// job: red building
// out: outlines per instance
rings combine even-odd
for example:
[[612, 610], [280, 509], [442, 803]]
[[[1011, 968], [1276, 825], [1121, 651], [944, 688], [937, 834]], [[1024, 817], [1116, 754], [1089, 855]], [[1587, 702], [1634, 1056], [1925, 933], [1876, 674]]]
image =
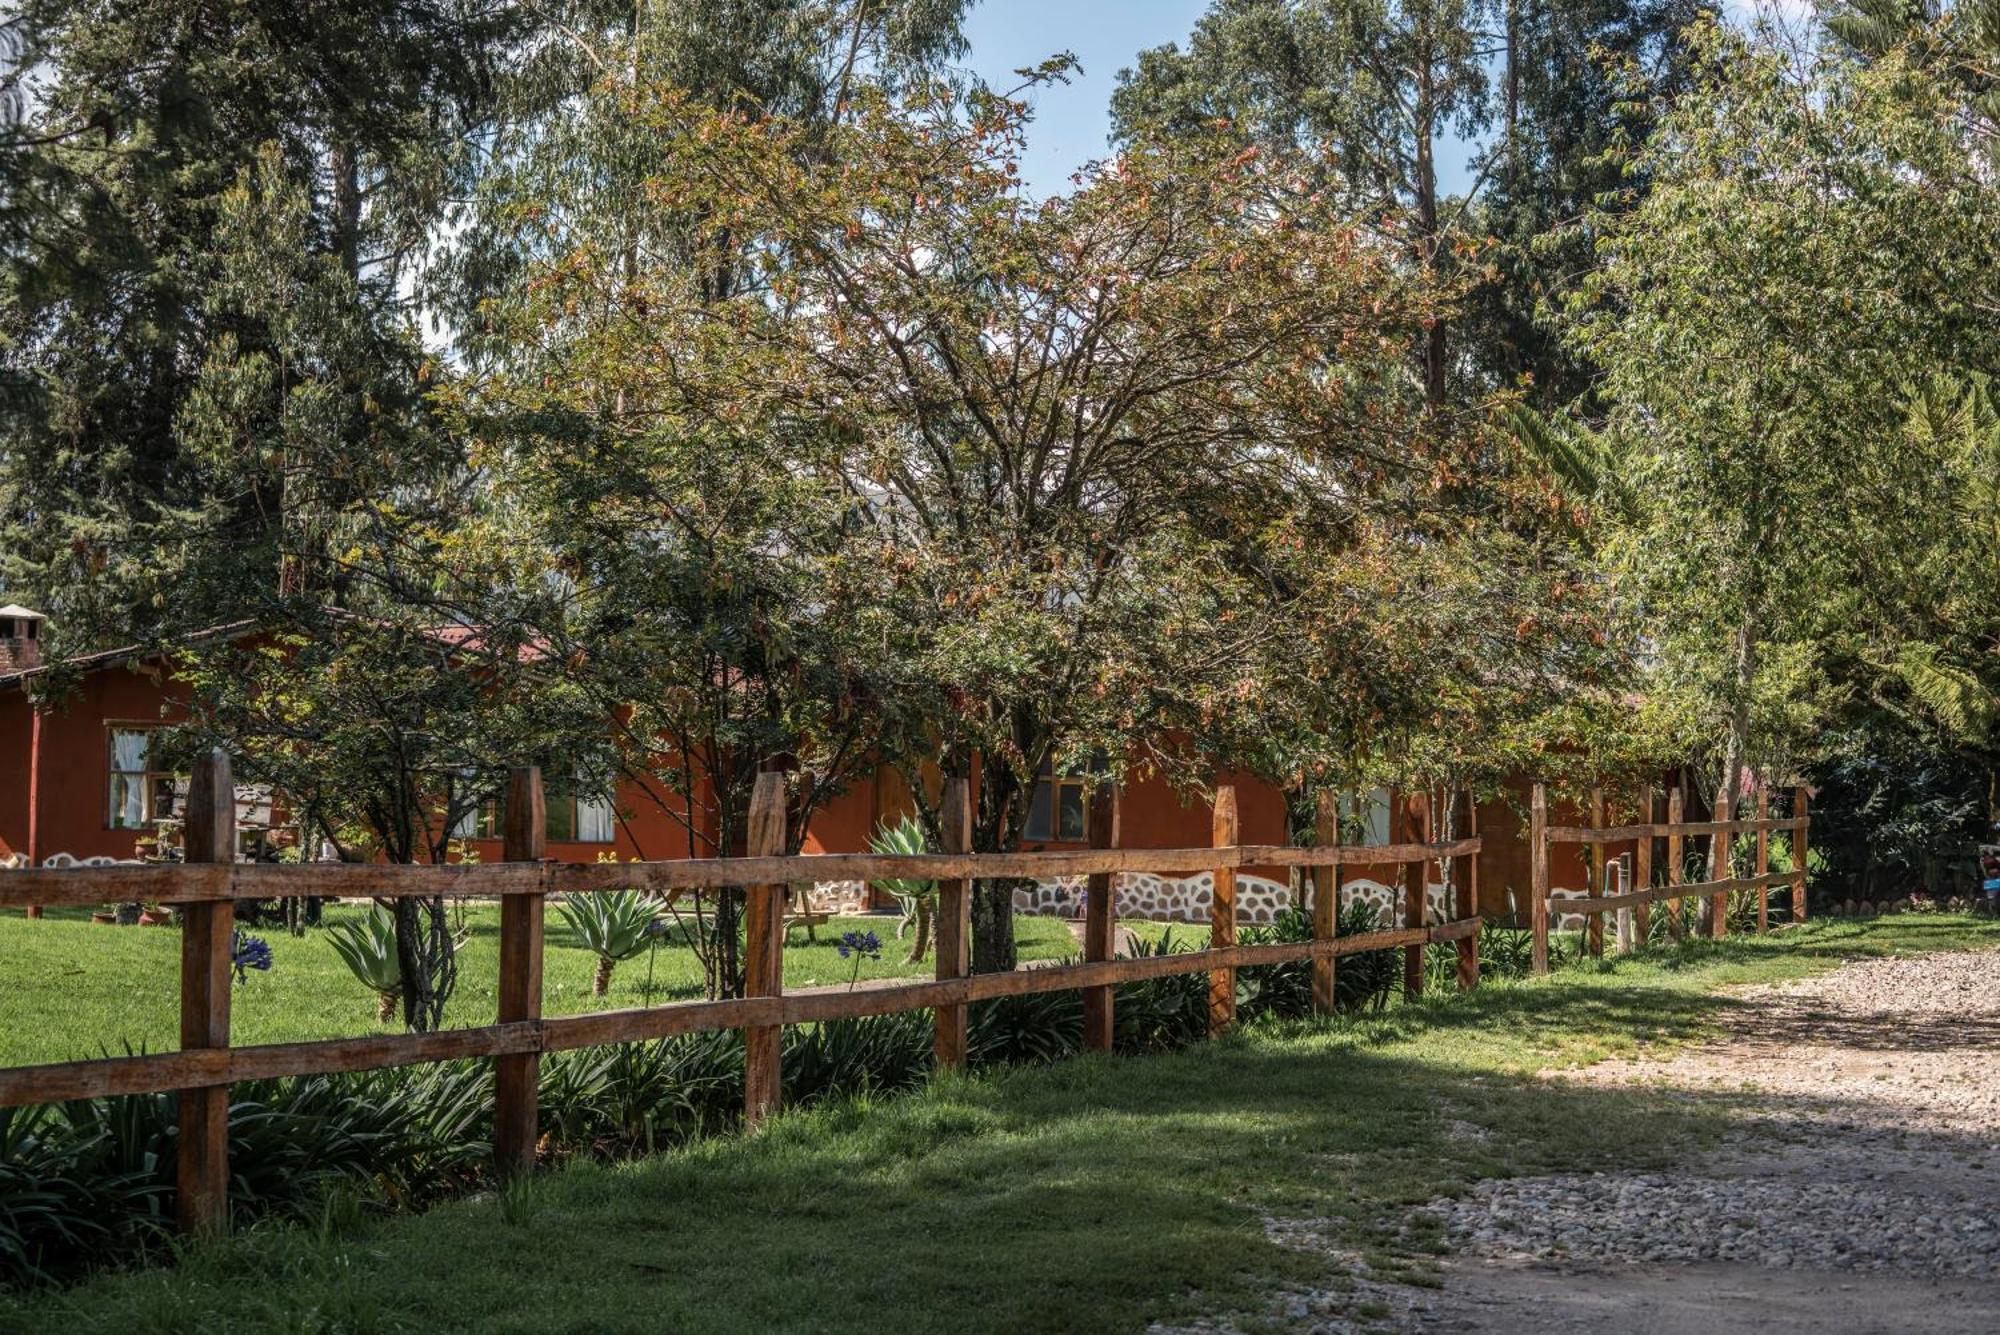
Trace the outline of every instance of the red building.
[[[0, 859], [30, 866], [133, 857], [158, 820], [176, 813], [185, 782], [157, 759], [154, 738], [186, 717], [189, 690], [160, 656], [136, 649], [113, 650], [66, 661], [76, 686], [51, 706], [35, 708], [25, 687], [47, 668], [40, 659], [42, 617], [24, 607], [0, 607]], [[555, 799], [550, 802], [549, 856], [587, 863], [608, 855], [656, 860], [696, 856], [701, 845], [690, 836], [679, 798], [626, 779], [608, 800]], [[1502, 800], [1481, 802], [1477, 818], [1487, 845], [1479, 860], [1480, 910], [1498, 917], [1527, 902], [1530, 851], [1523, 833], [1528, 787], [1523, 780]], [[1179, 794], [1161, 778], [1134, 779], [1121, 796], [1121, 843], [1133, 848], [1201, 846], [1211, 839], [1208, 803]], [[907, 792], [895, 771], [881, 770], [854, 785], [815, 815], [804, 845], [807, 852], [863, 851], [875, 829], [910, 810]], [[1056, 849], [1084, 847], [1082, 820], [1086, 777], [1051, 774], [1037, 787], [1023, 847]], [[1206, 877], [1128, 876], [1120, 885], [1121, 914], [1205, 919]], [[1216, 781], [1236, 785], [1242, 843], [1287, 843], [1284, 798], [1279, 789], [1250, 775], [1222, 773]], [[1356, 808], [1373, 844], [1425, 838], [1419, 803], [1379, 790], [1356, 798]], [[1245, 921], [1268, 921], [1289, 897], [1279, 878], [1243, 877], [1238, 898]], [[1352, 868], [1344, 879], [1357, 894], [1396, 904], [1397, 868]], [[1067, 913], [1076, 907], [1075, 887], [1052, 883], [1018, 900], [1022, 908]], [[1581, 890], [1586, 873], [1575, 845], [1557, 848], [1552, 885]], [[462, 831], [483, 860], [498, 860], [501, 850], [490, 820], [473, 817]], [[253, 635], [248, 622], [199, 631], [195, 641]], [[857, 885], [833, 897], [850, 904], [870, 897]], [[1566, 823], [1582, 817], [1567, 807], [1551, 816]], [[239, 797], [247, 812], [257, 806], [258, 794]], [[258, 837], [255, 819], [245, 821], [247, 841]]]

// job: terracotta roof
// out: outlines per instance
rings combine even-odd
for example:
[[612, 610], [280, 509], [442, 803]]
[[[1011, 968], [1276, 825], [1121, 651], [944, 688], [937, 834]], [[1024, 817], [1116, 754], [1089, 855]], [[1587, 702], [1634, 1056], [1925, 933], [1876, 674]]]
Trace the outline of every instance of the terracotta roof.
[[[31, 678], [50, 674], [59, 668], [77, 671], [92, 671], [154, 656], [161, 652], [160, 646], [135, 644], [72, 657], [56, 662], [0, 674], [0, 691], [22, 685]], [[244, 619], [196, 630], [178, 638], [183, 643], [202, 643], [214, 640], [235, 638], [256, 628], [254, 620]]]

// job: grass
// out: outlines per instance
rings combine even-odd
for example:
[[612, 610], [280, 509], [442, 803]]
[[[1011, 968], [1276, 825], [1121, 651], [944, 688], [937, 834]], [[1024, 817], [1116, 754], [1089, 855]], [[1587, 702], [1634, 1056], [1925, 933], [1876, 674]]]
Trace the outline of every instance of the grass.
[[1800, 976], [1860, 956], [2000, 945], [1996, 923], [1941, 916], [1824, 923], [1774, 937], [1695, 944], [1670, 954], [1578, 966], [1548, 979], [1429, 999], [1364, 1019], [1264, 1027], [1166, 1057], [1080, 1060], [973, 1080], [938, 1080], [919, 1096], [784, 1114], [753, 1136], [706, 1142], [635, 1164], [574, 1164], [501, 1196], [375, 1223], [332, 1210], [321, 1228], [272, 1227], [194, 1250], [177, 1270], [108, 1275], [69, 1292], [0, 1300], [0, 1329], [384, 1331], [394, 1330], [1019, 1331], [1138, 1329], [1153, 1320], [1249, 1309], [1286, 1282], [1336, 1283], [1320, 1259], [1268, 1240], [1265, 1218], [1310, 1219], [1332, 1242], [1416, 1283], [1431, 1282], [1435, 1235], [1403, 1226], [1407, 1207], [1495, 1174], [1662, 1164], [1714, 1134], [1740, 1104], [1670, 1098], [1642, 1087], [1592, 1088], [1537, 1079], [1538, 1070], [1696, 1041], [1733, 1005], [1725, 986]]
[[[0, 959], [4, 959], [9, 1024], [0, 1027], [0, 1067], [69, 1060], [131, 1050], [166, 1051], [178, 1047], [179, 933], [168, 927], [114, 927], [88, 922], [88, 910], [53, 909], [39, 922], [13, 912], [0, 914]], [[232, 1040], [247, 1045], [400, 1031], [400, 1024], [376, 1025], [374, 996], [356, 982], [318, 930], [296, 939], [280, 928], [251, 928], [273, 946], [273, 970], [253, 975], [232, 994]], [[546, 916], [545, 1012], [554, 1016], [701, 996], [701, 967], [692, 950], [680, 941], [618, 964], [606, 997], [589, 995], [596, 957], [580, 947], [567, 923], [552, 907]], [[836, 945], [843, 930], [875, 931], [885, 944], [880, 960], [860, 963], [861, 979], [933, 975], [933, 960], [907, 965], [908, 942], [896, 940], [894, 916], [836, 918], [817, 929], [815, 943], [800, 928], [791, 931], [784, 957], [788, 987], [846, 984], [854, 964], [838, 957]], [[498, 907], [478, 902], [466, 905], [458, 987], [446, 1019], [457, 1026], [490, 1023], [497, 1012]], [[1022, 959], [1046, 959], [1081, 954], [1075, 936], [1059, 919], [1020, 916], [1015, 927]], [[1176, 926], [1174, 940], [1198, 945], [1206, 930]], [[327, 908], [327, 922], [366, 911], [359, 906], [335, 905]], [[1154, 939], [1161, 930], [1158, 924], [1129, 924]]]

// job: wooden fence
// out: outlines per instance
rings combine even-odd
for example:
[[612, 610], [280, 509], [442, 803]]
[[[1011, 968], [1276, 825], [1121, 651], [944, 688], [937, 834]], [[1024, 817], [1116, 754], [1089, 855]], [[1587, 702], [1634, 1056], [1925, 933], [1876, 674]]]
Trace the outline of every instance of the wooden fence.
[[[962, 779], [945, 791], [942, 853], [917, 855], [833, 854], [787, 856], [783, 776], [760, 774], [754, 791], [747, 857], [572, 866], [543, 860], [543, 793], [538, 769], [511, 774], [502, 863], [460, 866], [234, 864], [229, 760], [218, 751], [197, 761], [186, 816], [185, 863], [129, 867], [16, 871], [0, 876], [0, 907], [156, 900], [182, 906], [181, 1050], [0, 1070], [0, 1107], [120, 1094], [179, 1091], [178, 1215], [189, 1232], [220, 1228], [227, 1219], [227, 1107], [230, 1082], [471, 1058], [496, 1060], [495, 1159], [503, 1175], [532, 1167], [537, 1139], [539, 1060], [543, 1053], [733, 1027], [745, 1031], [745, 1116], [752, 1124], [779, 1106], [781, 1093], [780, 1040], [782, 1026], [928, 1008], [935, 1013], [935, 1062], [943, 1069], [965, 1065], [967, 1002], [1078, 988], [1085, 998], [1084, 1046], [1102, 1052], [1112, 1048], [1115, 985], [1180, 973], [1209, 973], [1211, 1033], [1233, 1022], [1238, 968], [1311, 961], [1313, 1006], [1323, 1014], [1335, 1008], [1335, 961], [1345, 954], [1394, 948], [1405, 951], [1405, 992], [1422, 991], [1424, 947], [1436, 940], [1456, 943], [1460, 988], [1478, 983], [1477, 931], [1471, 867], [1480, 839], [1341, 848], [1332, 795], [1321, 806], [1312, 848], [1238, 844], [1234, 790], [1218, 790], [1209, 848], [1119, 849], [1115, 796], [1102, 786], [1090, 807], [1088, 852], [970, 853], [970, 794]], [[229, 1002], [235, 900], [302, 896], [395, 897], [476, 895], [501, 898], [500, 983], [496, 1023], [462, 1029], [239, 1047], [230, 1044]], [[649, 890], [744, 888], [746, 996], [554, 1017], [542, 1016], [543, 906], [548, 895], [631, 888]], [[934, 981], [786, 994], [782, 985], [784, 901], [790, 884], [899, 877], [939, 882]], [[969, 971], [969, 899], [972, 880], [1087, 875], [1083, 963], [976, 975]], [[1133, 959], [1114, 959], [1113, 876], [1136, 870], [1214, 873], [1212, 944], [1204, 950]], [[1310, 868], [1313, 935], [1307, 942], [1236, 944], [1234, 880], [1243, 869]], [[1335, 930], [1341, 868], [1353, 865], [1404, 865], [1406, 927], [1342, 937]], [[1427, 864], [1465, 859], [1450, 922], [1425, 925]]]
[[[1789, 884], [1792, 893], [1791, 918], [1795, 924], [1806, 921], [1806, 860], [1810, 819], [1806, 789], [1793, 788], [1791, 816], [1771, 819], [1769, 788], [1758, 788], [1755, 819], [1694, 822], [1683, 820], [1683, 794], [1678, 785], [1667, 793], [1667, 821], [1655, 822], [1657, 795], [1645, 788], [1640, 801], [1644, 823], [1606, 827], [1603, 790], [1592, 790], [1588, 826], [1550, 825], [1545, 784], [1534, 785], [1531, 809], [1532, 887], [1531, 891], [1532, 967], [1536, 973], [1547, 973], [1551, 910], [1585, 915], [1585, 946], [1594, 957], [1602, 954], [1604, 913], [1631, 907], [1637, 936], [1642, 943], [1650, 933], [1649, 905], [1666, 900], [1669, 928], [1677, 937], [1683, 929], [1681, 900], [1707, 898], [1706, 928], [1710, 937], [1721, 938], [1727, 933], [1728, 896], [1735, 891], [1757, 892], [1757, 931], [1769, 930], [1769, 889]], [[1588, 848], [1588, 887], [1585, 897], [1551, 900], [1550, 859], [1555, 845], [1578, 844]], [[1634, 842], [1634, 888], [1618, 894], [1605, 894], [1606, 845]], [[1708, 881], [1682, 884], [1685, 838], [1709, 836]], [[1757, 836], [1755, 874], [1744, 878], [1731, 878], [1731, 836], [1751, 833]], [[1794, 832], [1791, 872], [1770, 873], [1770, 833], [1779, 830]], [[1665, 882], [1655, 885], [1653, 873], [1654, 843], [1663, 837], [1667, 843]]]

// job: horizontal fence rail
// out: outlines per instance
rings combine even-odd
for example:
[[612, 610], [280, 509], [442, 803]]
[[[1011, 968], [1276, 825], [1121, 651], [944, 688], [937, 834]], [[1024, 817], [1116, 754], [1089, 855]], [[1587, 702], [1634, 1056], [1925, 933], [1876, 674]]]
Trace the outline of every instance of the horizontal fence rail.
[[573, 893], [632, 888], [654, 891], [736, 888], [754, 885], [904, 878], [926, 880], [1028, 878], [1143, 871], [1160, 874], [1402, 864], [1477, 854], [1481, 841], [1471, 838], [1433, 844], [1396, 844], [1370, 847], [1248, 845], [1171, 849], [1103, 849], [1043, 852], [888, 855], [847, 853], [592, 864], [510, 863], [458, 865], [330, 864], [181, 864], [16, 870], [0, 877], [0, 907], [84, 906], [117, 901], [192, 903], [295, 897], [495, 897]]
[[[745, 1122], [752, 1125], [779, 1105], [782, 1027], [926, 1009], [934, 1011], [936, 1065], [945, 1069], [964, 1066], [966, 1004], [1001, 997], [1071, 990], [1083, 992], [1085, 1048], [1110, 1049], [1115, 986], [1189, 972], [1210, 975], [1210, 1032], [1233, 1023], [1236, 969], [1299, 962], [1312, 964], [1314, 1009], [1333, 1011], [1336, 960], [1365, 951], [1403, 950], [1406, 995], [1422, 992], [1424, 949], [1436, 941], [1456, 945], [1460, 988], [1478, 983], [1476, 863], [1480, 837], [1344, 848], [1331, 793], [1322, 801], [1312, 848], [1239, 843], [1233, 788], [1217, 789], [1214, 846], [1188, 849], [1118, 849], [1114, 790], [1101, 784], [1089, 812], [1090, 850], [979, 855], [969, 851], [970, 791], [962, 779], [947, 783], [941, 821], [946, 852], [916, 855], [779, 855], [786, 845], [784, 776], [759, 775], [750, 812], [749, 857], [573, 866], [543, 861], [540, 772], [526, 767], [510, 775], [505, 863], [421, 868], [364, 864], [281, 866], [231, 864], [233, 811], [228, 758], [217, 751], [198, 760], [189, 796], [187, 863], [152, 866], [14, 871], [0, 877], [0, 905], [89, 904], [141, 898], [184, 905], [181, 1050], [0, 1069], [0, 1107], [172, 1090], [180, 1093], [179, 1204], [182, 1227], [194, 1233], [227, 1225], [227, 1094], [232, 1082], [468, 1059], [495, 1060], [495, 1164], [503, 1176], [532, 1168], [537, 1143], [539, 1059], [545, 1053], [724, 1029], [745, 1031]], [[235, 900], [304, 897], [500, 896], [502, 903], [498, 1016], [493, 1024], [458, 1029], [249, 1046], [230, 1045], [228, 967]], [[656, 892], [733, 888], [745, 891], [745, 996], [554, 1017], [542, 1016], [543, 897], [629, 887]], [[817, 880], [933, 879], [939, 886], [934, 980], [785, 992], [781, 981], [786, 888]], [[969, 972], [969, 886], [974, 880], [1086, 875], [1083, 962], [978, 975]], [[1120, 871], [1211, 871], [1216, 885], [1209, 949], [1116, 959], [1113, 876]], [[1237, 945], [1233, 877], [1246, 870], [1304, 868], [1312, 888], [1312, 940]], [[1335, 934], [1341, 867], [1405, 866], [1404, 926], [1358, 934]], [[1427, 923], [1427, 867], [1436, 863], [1459, 893], [1441, 923]]]
[[[1633, 909], [1635, 937], [1643, 943], [1650, 931], [1649, 906], [1666, 902], [1669, 930], [1678, 938], [1683, 929], [1680, 902], [1688, 898], [1707, 901], [1706, 929], [1719, 940], [1728, 931], [1728, 895], [1755, 891], [1758, 932], [1769, 929], [1769, 890], [1788, 885], [1792, 890], [1792, 922], [1806, 921], [1805, 873], [1810, 821], [1807, 792], [1803, 787], [1792, 790], [1792, 815], [1778, 819], [1770, 816], [1770, 790], [1760, 784], [1755, 795], [1757, 815], [1754, 819], [1682, 820], [1684, 796], [1678, 785], [1668, 792], [1666, 822], [1652, 821], [1657, 802], [1652, 788], [1644, 789], [1639, 804], [1648, 820], [1624, 825], [1605, 825], [1605, 800], [1601, 788], [1590, 794], [1590, 825], [1558, 825], [1549, 823], [1546, 786], [1537, 782], [1532, 793], [1530, 826], [1532, 966], [1536, 973], [1548, 972], [1550, 917], [1555, 912], [1585, 915], [1585, 946], [1594, 957], [1602, 955], [1603, 913]], [[1578, 897], [1552, 898], [1551, 858], [1554, 848], [1567, 844], [1587, 849], [1587, 894]], [[1605, 894], [1606, 845], [1633, 843], [1635, 890]], [[1709, 837], [1709, 879], [1691, 883], [1683, 882], [1683, 847], [1687, 837]], [[1757, 836], [1754, 876], [1730, 877], [1730, 840], [1738, 834]], [[1791, 834], [1793, 871], [1772, 874], [1769, 869], [1771, 833]], [[1652, 883], [1654, 842], [1667, 840], [1665, 885]], [[1733, 806], [1726, 792], [1717, 794], [1717, 815]]]

